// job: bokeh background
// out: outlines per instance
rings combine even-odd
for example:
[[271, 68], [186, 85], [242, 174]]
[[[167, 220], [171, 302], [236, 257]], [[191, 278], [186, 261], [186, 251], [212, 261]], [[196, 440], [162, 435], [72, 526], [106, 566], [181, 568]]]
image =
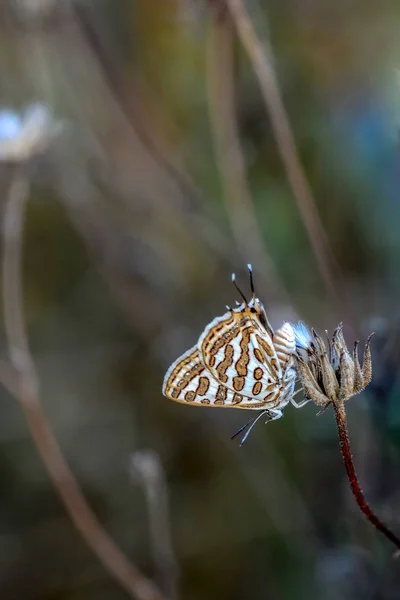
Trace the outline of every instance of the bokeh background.
[[[204, 326], [238, 298], [229, 278], [234, 270], [243, 289], [247, 287], [246, 263], [254, 264], [257, 291], [274, 326], [298, 318], [324, 332], [343, 320], [348, 344], [376, 330], [372, 347], [374, 379], [367, 391], [347, 405], [354, 457], [364, 492], [377, 513], [396, 531], [400, 532], [400, 384], [399, 380], [400, 268], [400, 4], [395, 0], [379, 2], [350, 0], [250, 0], [245, 3], [266, 51], [270, 49], [301, 162], [312, 190], [319, 220], [311, 231], [288, 178], [254, 70], [236, 35], [222, 0], [3, 0], [0, 11], [0, 108], [19, 112], [40, 101], [63, 126], [50, 148], [24, 166], [31, 187], [24, 239], [24, 306], [31, 348], [39, 376], [43, 408], [69, 465], [100, 522], [132, 561], [172, 599], [191, 600], [400, 599], [400, 563], [392, 560], [393, 547], [362, 518], [347, 486], [332, 411], [316, 417], [317, 407], [309, 404], [300, 410], [288, 406], [282, 419], [266, 426], [258, 424], [244, 447], [229, 438], [250, 415], [246, 412], [190, 408], [169, 401], [160, 394], [163, 376], [170, 363], [196, 341]], [[67, 516], [34, 445], [18, 401], [2, 388], [0, 392], [0, 597], [5, 600], [122, 600], [129, 597], [94, 556]], [[3, 208], [16, 170], [5, 160], [0, 166]], [[322, 240], [323, 257], [317, 255], [315, 240]], [[2, 357], [8, 358], [2, 323]]]

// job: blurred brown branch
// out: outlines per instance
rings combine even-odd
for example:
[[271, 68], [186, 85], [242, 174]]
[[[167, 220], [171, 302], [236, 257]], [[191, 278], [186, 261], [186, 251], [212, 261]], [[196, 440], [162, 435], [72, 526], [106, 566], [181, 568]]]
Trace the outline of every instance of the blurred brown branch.
[[268, 287], [270, 294], [278, 296], [286, 295], [273, 263], [265, 248], [249, 188], [246, 180], [245, 163], [241, 147], [237, 122], [234, 88], [234, 32], [231, 20], [228, 15], [221, 15], [217, 8], [211, 6], [207, 53], [207, 72], [208, 106], [216, 157], [223, 189], [223, 195], [236, 244], [245, 262], [251, 262]]
[[234, 23], [239, 37], [255, 71], [270, 118], [277, 144], [292, 190], [300, 211], [324, 281], [327, 289], [334, 297], [338, 298], [336, 275], [336, 262], [329, 246], [328, 240], [316, 208], [315, 201], [300, 160], [287, 114], [284, 106], [278, 81], [273, 65], [274, 59], [270, 45], [262, 44], [258, 37], [243, 0], [225, 0]]
[[[91, 132], [102, 152], [102, 159], [93, 159], [91, 174], [99, 191], [103, 192], [105, 198], [113, 195], [113, 210], [119, 202], [122, 210], [127, 211], [131, 219], [130, 227], [135, 227], [139, 210], [155, 212], [151, 223], [162, 223], [162, 231], [169, 239], [185, 235], [192, 241], [198, 239], [207, 250], [229, 262], [232, 261], [232, 253], [229, 248], [230, 240], [223, 230], [215, 221], [215, 215], [208, 201], [186, 167], [185, 159], [172, 142], [162, 126], [154, 124], [149, 106], [160, 105], [160, 100], [134, 69], [124, 72], [112, 48], [103, 38], [95, 17], [96, 12], [75, 3], [66, 11], [65, 34], [72, 42], [77, 53], [92, 74], [92, 79], [97, 81], [99, 96], [107, 107], [106, 119], [112, 118], [113, 143], [102, 138], [95, 126], [91, 126]], [[70, 105], [85, 127], [91, 122], [91, 105], [87, 106], [85, 96], [77, 100], [74, 84], [70, 83], [64, 87]], [[57, 44], [52, 44], [41, 70], [48, 70], [50, 61], [57, 59], [60, 69], [64, 70], [66, 81], [76, 76]], [[88, 207], [89, 203], [81, 201], [82, 195], [78, 204], [65, 197], [69, 211], [87, 211], [90, 220], [100, 221], [101, 217]], [[79, 227], [87, 244], [88, 235]], [[129, 166], [124, 162], [129, 153]], [[139, 235], [143, 235], [143, 227], [139, 227]]]
[[5, 208], [3, 232], [3, 286], [4, 318], [11, 362], [16, 372], [15, 377], [11, 376], [10, 367], [1, 364], [0, 379], [7, 389], [18, 399], [27, 421], [33, 440], [46, 467], [52, 482], [75, 526], [106, 569], [131, 596], [140, 600], [164, 600], [164, 596], [153, 583], [144, 576], [129, 560], [107, 534], [88, 505], [71, 470], [69, 469], [42, 409], [39, 394], [39, 385], [33, 360], [30, 353], [26, 329], [23, 316], [22, 284], [21, 271], [23, 222], [29, 194], [29, 185], [22, 173], [17, 171], [11, 187]]
[[70, 15], [88, 48], [92, 53], [96, 60], [111, 94], [131, 127], [144, 147], [150, 155], [171, 178], [180, 190], [188, 205], [197, 208], [201, 207], [203, 200], [200, 192], [191, 180], [189, 175], [181, 168], [172, 162], [171, 158], [155, 139], [147, 126], [145, 115], [141, 114], [140, 102], [134, 97], [139, 95], [136, 88], [136, 95], [128, 94], [127, 85], [120, 81], [118, 64], [114, 64], [112, 57], [107, 52], [84, 6], [77, 3], [71, 6]]

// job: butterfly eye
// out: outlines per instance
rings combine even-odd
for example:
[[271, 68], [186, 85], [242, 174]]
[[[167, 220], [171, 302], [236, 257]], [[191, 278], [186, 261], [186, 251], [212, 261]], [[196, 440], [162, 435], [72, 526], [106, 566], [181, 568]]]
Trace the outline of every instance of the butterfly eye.
[[252, 313], [256, 313], [256, 309], [252, 306], [250, 309], [250, 310]]

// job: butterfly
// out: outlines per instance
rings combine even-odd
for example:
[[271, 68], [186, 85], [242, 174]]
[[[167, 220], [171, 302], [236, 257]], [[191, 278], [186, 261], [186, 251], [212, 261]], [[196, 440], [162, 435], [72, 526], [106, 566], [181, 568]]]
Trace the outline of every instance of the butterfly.
[[255, 295], [251, 264], [248, 268], [252, 296], [249, 302], [237, 285], [234, 273], [231, 279], [244, 301], [233, 308], [228, 307], [228, 312], [216, 318], [206, 327], [195, 346], [190, 349], [172, 363], [165, 376], [162, 390], [164, 395], [171, 400], [194, 406], [224, 407], [261, 411], [240, 429], [233, 437], [250, 427], [241, 442], [243, 444], [254, 425], [263, 415], [267, 415], [269, 421], [282, 417], [282, 409], [290, 402], [299, 407], [293, 398], [296, 375], [294, 355], [296, 351], [296, 344], [294, 331], [290, 323], [284, 323], [275, 333], [269, 322], [262, 302]]

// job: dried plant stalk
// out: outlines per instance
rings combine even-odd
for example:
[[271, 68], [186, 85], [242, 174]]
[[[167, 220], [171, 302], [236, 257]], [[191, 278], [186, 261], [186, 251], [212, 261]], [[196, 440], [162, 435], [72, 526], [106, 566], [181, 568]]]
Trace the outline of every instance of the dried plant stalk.
[[268, 287], [271, 295], [287, 296], [274, 264], [266, 250], [255, 211], [252, 196], [247, 182], [245, 162], [241, 146], [237, 122], [234, 83], [234, 44], [235, 36], [232, 22], [229, 15], [221, 12], [218, 7], [211, 7], [208, 36], [206, 71], [207, 77], [208, 107], [215, 152], [223, 190], [223, 196], [236, 245], [245, 262], [251, 261]]
[[73, 523], [93, 552], [100, 560], [105, 568], [129, 594], [133, 598], [140, 600], [167, 600], [153, 583], [142, 574], [139, 570], [122, 552], [102, 527], [87, 503], [74, 476], [64, 458], [42, 409], [39, 393], [39, 386], [34, 363], [30, 353], [22, 306], [22, 285], [21, 270], [23, 221], [28, 198], [29, 187], [26, 178], [17, 174], [12, 184], [5, 208], [3, 234], [3, 296], [5, 325], [11, 362], [15, 372], [11, 371], [8, 365], [0, 365], [0, 379], [4, 385], [18, 400], [24, 413], [34, 442], [51, 479], [52, 483]]
[[362, 367], [358, 357], [358, 341], [355, 342], [352, 356], [345, 342], [341, 323], [335, 330], [327, 348], [324, 341], [313, 328], [310, 333], [303, 324], [294, 325], [297, 353], [296, 357], [299, 379], [305, 393], [306, 397], [322, 408], [319, 414], [332, 404], [335, 412], [341, 450], [347, 474], [352, 492], [360, 509], [372, 524], [400, 550], [400, 539], [387, 527], [378, 518], [367, 503], [358, 480], [352, 456], [347, 427], [345, 404], [350, 398], [364, 390], [371, 381], [372, 373], [372, 365], [370, 347], [373, 334], [369, 335], [365, 343]]
[[156, 573], [154, 577], [162, 590], [167, 593], [170, 600], [177, 600], [179, 596], [179, 566], [173, 549], [169, 515], [169, 505], [168, 490], [164, 468], [160, 456], [153, 450], [142, 450], [134, 453], [132, 457], [131, 472], [134, 479], [140, 483], [145, 494], [149, 518], [150, 540], [152, 548], [153, 558]]
[[327, 237], [316, 207], [312, 192], [300, 160], [287, 114], [283, 102], [277, 77], [273, 65], [272, 49], [266, 44], [262, 44], [257, 35], [243, 0], [226, 0], [227, 7], [235, 24], [238, 35], [249, 58], [259, 82], [260, 87], [271, 121], [277, 144], [286, 172], [288, 179], [301, 214], [320, 270], [321, 275], [330, 294], [334, 297], [338, 297], [335, 272], [337, 268], [335, 259], [329, 245]]

